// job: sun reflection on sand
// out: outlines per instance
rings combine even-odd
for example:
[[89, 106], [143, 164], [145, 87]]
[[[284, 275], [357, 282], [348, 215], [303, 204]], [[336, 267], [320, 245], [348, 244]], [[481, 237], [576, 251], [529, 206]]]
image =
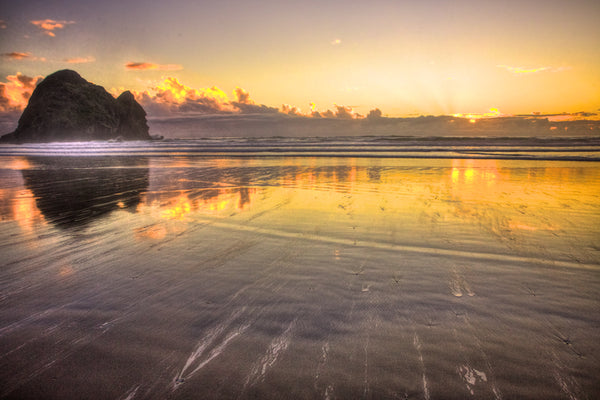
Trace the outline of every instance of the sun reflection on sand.
[[160, 216], [164, 219], [171, 220], [186, 221], [192, 213], [216, 216], [225, 211], [241, 211], [251, 206], [256, 189], [252, 188], [241, 188], [233, 190], [227, 189], [212, 191], [210, 195], [207, 195], [207, 191], [201, 191], [200, 194], [192, 195], [189, 193], [160, 193], [157, 199], [154, 193], [149, 194], [148, 197], [152, 198], [150, 201], [144, 202], [138, 207], [138, 211], [144, 211], [145, 208], [152, 207], [156, 207], [160, 208]]
[[496, 160], [455, 159], [451, 161], [451, 180], [454, 185], [459, 185], [463, 183], [467, 185], [480, 185], [493, 186], [498, 182], [499, 173]]
[[24, 190], [19, 192], [13, 200], [13, 205], [12, 209], [14, 218], [24, 229], [31, 231], [38, 219], [43, 221], [43, 216], [37, 207], [32, 193], [28, 190]]
[[[317, 158], [195, 159], [177, 157], [172, 160], [158, 159], [151, 162], [147, 187], [137, 193], [135, 206], [128, 208], [131, 203], [125, 191], [116, 199], [114, 211], [140, 214], [148, 218], [148, 225], [132, 227], [135, 240], [163, 240], [207, 219], [224, 219], [261, 228], [278, 229], [306, 234], [360, 237], [359, 230], [393, 243], [421, 240], [411, 232], [426, 229], [439, 235], [439, 243], [453, 241], [452, 236], [466, 233], [453, 233], [451, 229], [469, 229], [468, 235], [476, 236], [476, 229], [509, 243], [525, 236], [566, 234], [578, 224], [568, 223], [574, 217], [567, 211], [574, 192], [580, 205], [593, 215], [599, 194], [597, 185], [589, 184], [600, 178], [598, 170], [579, 163], [547, 162], [543, 163], [483, 159], [427, 160], [409, 159]], [[52, 210], [58, 214], [46, 215], [38, 207], [39, 196], [54, 195], [52, 191], [31, 191], [17, 172], [11, 187], [0, 188], [1, 220], [15, 220], [22, 231], [34, 232], [36, 228], [54, 220], [70, 210]], [[11, 168], [33, 168], [26, 159], [12, 159]], [[548, 210], [555, 214], [552, 218], [547, 217]], [[101, 196], [90, 204], [102, 201]]]
[[34, 197], [30, 190], [24, 190], [19, 192], [13, 200], [13, 204], [12, 211], [14, 220], [18, 222], [19, 226], [25, 231], [30, 233], [34, 231], [35, 226], [46, 222], [43, 215], [36, 205]]
[[237, 188], [235, 189], [224, 189], [209, 191], [193, 191], [177, 192], [165, 191], [148, 193], [136, 209], [137, 213], [149, 215], [157, 219], [158, 223], [151, 226], [134, 229], [136, 239], [144, 239], [161, 240], [171, 234], [179, 232], [183, 229], [181, 226], [196, 222], [198, 218], [209, 216], [214, 217], [224, 217], [250, 208], [256, 194], [257, 190], [253, 188]]
[[29, 190], [24, 188], [20, 189], [4, 189], [0, 188], [0, 202], [3, 206], [0, 215], [0, 220], [9, 220], [16, 221], [22, 231], [29, 233], [33, 233], [38, 226], [47, 224], [44, 216], [37, 206], [33, 193]]
[[188, 198], [184, 195], [180, 195], [172, 202], [172, 204], [161, 211], [161, 216], [166, 219], [181, 220], [179, 221], [185, 220], [187, 215], [192, 211], [192, 205]]
[[[16, 221], [22, 230], [29, 233], [33, 232], [36, 225], [45, 224], [45, 220], [44, 216], [37, 206], [35, 201], [35, 197], [31, 190], [23, 187], [23, 181], [19, 174], [16, 182], [18, 186], [11, 188], [0, 188], [0, 203], [2, 210], [0, 214], [0, 220], [11, 220]], [[8, 159], [8, 161], [3, 167], [9, 170], [18, 171], [28, 169], [32, 167], [30, 162], [24, 157], [16, 157]]]
[[22, 170], [31, 168], [32, 166], [28, 159], [24, 157], [16, 157], [12, 159], [10, 159], [10, 162], [5, 165], [5, 168], [15, 170]]

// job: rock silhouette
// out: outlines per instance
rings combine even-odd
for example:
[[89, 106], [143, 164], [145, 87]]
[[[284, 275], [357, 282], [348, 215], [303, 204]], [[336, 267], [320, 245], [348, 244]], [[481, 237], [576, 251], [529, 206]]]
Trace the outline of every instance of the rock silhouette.
[[12, 133], [3, 136], [0, 141], [22, 143], [31, 142], [76, 141], [105, 140], [117, 138], [124, 140], [150, 140], [149, 130], [146, 120], [146, 113], [127, 90], [116, 99], [101, 86], [88, 82], [73, 70], [60, 70], [46, 77], [36, 88], [30, 97], [29, 102], [19, 120], [17, 129]]

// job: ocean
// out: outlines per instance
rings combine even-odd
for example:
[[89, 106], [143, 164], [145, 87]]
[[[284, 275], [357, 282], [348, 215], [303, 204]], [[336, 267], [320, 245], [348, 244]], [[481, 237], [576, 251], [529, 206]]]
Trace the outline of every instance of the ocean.
[[316, 399], [509, 399], [591, 399], [600, 396], [600, 142], [595, 138], [425, 138], [374, 136], [345, 138], [221, 138], [111, 143], [107, 142], [0, 145], [0, 399]]

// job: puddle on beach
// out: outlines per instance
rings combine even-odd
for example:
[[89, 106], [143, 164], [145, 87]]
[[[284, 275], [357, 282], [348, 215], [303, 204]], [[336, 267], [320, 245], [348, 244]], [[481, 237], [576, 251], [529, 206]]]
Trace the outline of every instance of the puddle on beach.
[[148, 157], [4, 157], [0, 173], [0, 289], [0, 398], [114, 398], [118, 399], [253, 398], [457, 398], [592, 398], [600, 392], [600, 347], [596, 340], [600, 334], [600, 171], [599, 163], [558, 161], [395, 159], [328, 157], [274, 158]]

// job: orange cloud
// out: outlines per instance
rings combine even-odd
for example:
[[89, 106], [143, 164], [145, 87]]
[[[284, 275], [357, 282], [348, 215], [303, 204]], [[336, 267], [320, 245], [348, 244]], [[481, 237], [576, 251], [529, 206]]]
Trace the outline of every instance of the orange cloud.
[[235, 87], [237, 88], [234, 91], [234, 96], [235, 94], [238, 103], [247, 104], [255, 104], [255, 103], [250, 97], [249, 93], [245, 90], [239, 87]]
[[67, 25], [74, 24], [74, 21], [59, 21], [48, 19], [44, 19], [46, 20], [41, 20], [29, 21], [34, 25], [43, 30], [46, 35], [53, 37], [55, 37], [55, 33], [53, 31], [57, 29], [63, 29]]
[[30, 97], [38, 82], [42, 80], [43, 76], [29, 77], [18, 72], [16, 75], [11, 75], [7, 76], [7, 82], [0, 82], [0, 112], [19, 111], [25, 108]]
[[[259, 104], [253, 100], [245, 89], [238, 87], [233, 91], [233, 99], [229, 98], [225, 92], [214, 86], [209, 88], [197, 89], [187, 86], [174, 77], [168, 77], [147, 90], [141, 91], [132, 91], [137, 100], [151, 116], [167, 116], [181, 114], [193, 115], [198, 114], [284, 114], [300, 117], [350, 119], [364, 119], [363, 115], [356, 113], [351, 107], [335, 105], [334, 111], [328, 110], [324, 112], [315, 111], [315, 103], [311, 103], [311, 111], [304, 113], [299, 107], [283, 104], [280, 109]], [[371, 111], [370, 118], [375, 118], [382, 115], [380, 110], [376, 109]], [[124, 88], [111, 91], [115, 95], [122, 92]], [[145, 67], [137, 65], [133, 68], [145, 68]]]
[[305, 113], [298, 107], [286, 104], [283, 104], [280, 109], [281, 113], [294, 116], [310, 117], [315, 118], [325, 118], [348, 119], [362, 119], [366, 117], [354, 111], [352, 107], [346, 106], [335, 105], [335, 110], [333, 111], [329, 109], [323, 112], [316, 111], [314, 103], [310, 103], [311, 111], [307, 113]]
[[3, 53], [2, 56], [6, 58], [8, 58], [12, 60], [25, 60], [36, 61], [40, 61], [44, 62], [47, 61], [46, 58], [42, 57], [38, 57], [34, 56], [30, 53], [22, 52], [11, 52], [9, 53]]
[[181, 65], [175, 64], [168, 64], [164, 65], [146, 62], [127, 62], [124, 67], [128, 70], [148, 70], [171, 71], [176, 71], [184, 69]]
[[335, 105], [335, 112], [329, 109], [324, 112], [313, 111], [310, 116], [318, 118], [326, 118], [349, 119], [361, 119], [366, 118], [360, 114], [355, 112], [352, 107], [340, 105]]
[[161, 82], [151, 89], [141, 92], [135, 92], [134, 94], [139, 102], [146, 108], [150, 114], [192, 113], [212, 113], [235, 112], [240, 110], [230, 103], [228, 96], [221, 90], [216, 87], [201, 89], [195, 89], [182, 84], [178, 79], [170, 77]]
[[96, 60], [94, 57], [90, 56], [86, 57], [79, 57], [64, 59], [64, 62], [74, 64], [86, 63], [95, 62]]
[[280, 107], [280, 112], [284, 114], [296, 116], [309, 116], [312, 114], [304, 114], [299, 107], [293, 106], [286, 104], [282, 104], [281, 109]]
[[356, 113], [352, 108], [353, 107], [335, 105], [336, 109], [336, 118], [347, 119], [358, 119], [365, 118], [360, 114]]
[[560, 72], [565, 71], [570, 69], [570, 67], [516, 67], [504, 65], [497, 65], [498, 68], [502, 68], [506, 70], [511, 73], [519, 75], [528, 74], [533, 74], [543, 72]]
[[6, 22], [4, 20], [0, 20], [0, 29], [6, 29], [7, 27]]
[[16, 60], [20, 60], [33, 57], [32, 56], [31, 53], [17, 52], [12, 52], [8, 53], [3, 53], [2, 56], [11, 59]]
[[237, 112], [245, 114], [272, 114], [280, 112], [277, 108], [271, 107], [265, 106], [267, 105], [258, 104], [252, 99], [247, 91], [237, 86], [233, 93], [236, 100], [229, 103], [235, 108]]
[[135, 97], [150, 115], [197, 114], [254, 114], [277, 113], [278, 109], [255, 103], [251, 98], [249, 94], [245, 89], [237, 87], [233, 93], [235, 100], [231, 101], [225, 92], [214, 86], [210, 88], [198, 89], [189, 87], [181, 83], [177, 78], [169, 77], [150, 89], [140, 92], [133, 92]]

